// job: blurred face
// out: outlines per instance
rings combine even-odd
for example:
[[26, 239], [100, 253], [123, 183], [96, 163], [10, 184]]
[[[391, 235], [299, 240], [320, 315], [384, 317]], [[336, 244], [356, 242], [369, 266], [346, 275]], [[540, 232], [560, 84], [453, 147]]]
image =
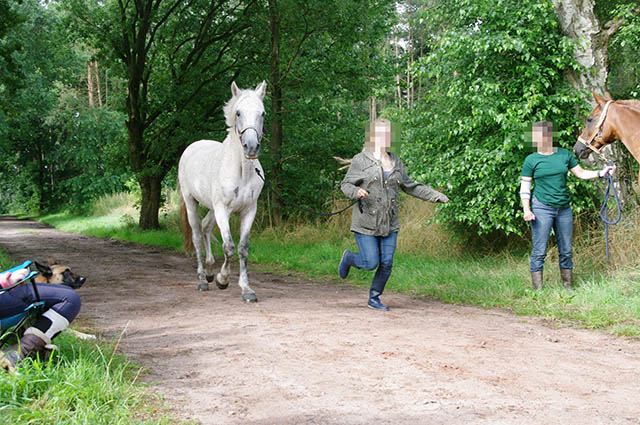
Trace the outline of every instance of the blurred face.
[[374, 132], [372, 136], [372, 142], [373, 146], [377, 149], [384, 150], [390, 148], [391, 142], [391, 131], [389, 123], [375, 123]]
[[542, 149], [544, 150], [552, 148], [553, 144], [553, 136], [552, 127], [544, 125], [543, 126], [533, 127], [532, 130], [532, 139], [534, 146], [538, 148], [538, 150]]

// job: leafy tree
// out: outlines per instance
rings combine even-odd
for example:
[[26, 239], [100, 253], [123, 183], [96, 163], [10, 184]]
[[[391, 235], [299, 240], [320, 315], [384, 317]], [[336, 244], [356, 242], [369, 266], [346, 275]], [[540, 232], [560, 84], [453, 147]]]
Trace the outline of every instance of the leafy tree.
[[[564, 78], [567, 70], [578, 69], [572, 56], [574, 44], [560, 32], [553, 6], [546, 0], [490, 0], [485, 2], [441, 0], [423, 17], [434, 33], [431, 52], [419, 60], [417, 71], [431, 86], [431, 91], [407, 118], [404, 151], [405, 160], [418, 179], [442, 188], [452, 201], [441, 208], [441, 219], [455, 227], [462, 226], [467, 234], [511, 233], [523, 231], [525, 224], [521, 217], [518, 190], [522, 161], [531, 150], [525, 143], [526, 124], [543, 119], [553, 121], [556, 133], [555, 142], [563, 147], [571, 148], [578, 125], [577, 116], [584, 116], [582, 93], [572, 87]], [[591, 204], [593, 190], [575, 179], [569, 179], [574, 209], [579, 212]]]
[[[333, 156], [350, 156], [361, 150], [364, 137], [364, 121], [369, 117], [365, 101], [372, 93], [374, 88], [386, 85], [391, 81], [390, 64], [379, 53], [378, 48], [384, 36], [391, 28], [394, 2], [386, 0], [327, 0], [312, 2], [296, 0], [268, 0], [270, 29], [268, 44], [270, 48], [268, 67], [269, 85], [271, 92], [270, 135], [264, 160], [271, 182], [288, 197], [309, 207], [321, 208], [329, 198], [341, 176]], [[274, 216], [280, 218], [282, 207], [274, 197]]]
[[246, 48], [250, 40], [248, 32], [251, 22], [246, 18], [254, 13], [256, 1], [239, 2], [194, 0], [186, 2], [178, 0], [88, 1], [73, 0], [65, 3], [77, 29], [128, 82], [125, 105], [129, 158], [142, 192], [140, 220], [140, 228], [158, 228], [158, 213], [161, 203], [161, 185], [164, 177], [176, 165], [183, 150], [191, 141], [208, 136], [212, 128], [223, 129], [221, 107], [229, 97], [229, 83], [238, 76], [240, 66], [254, 60], [253, 53]]
[[15, 11], [25, 18], [8, 32], [7, 39], [23, 47], [12, 54], [12, 59], [20, 75], [21, 84], [14, 88], [5, 108], [8, 130], [5, 137], [0, 140], [0, 165], [1, 195], [3, 208], [42, 211], [64, 208], [81, 209], [99, 195], [121, 189], [127, 170], [122, 165], [122, 154], [112, 149], [113, 143], [121, 143], [122, 137], [113, 129], [120, 129], [123, 117], [106, 109], [88, 111], [85, 75], [88, 58], [85, 47], [74, 43], [64, 37], [59, 11], [51, 5], [44, 5], [36, 0], [27, 0], [11, 4]]

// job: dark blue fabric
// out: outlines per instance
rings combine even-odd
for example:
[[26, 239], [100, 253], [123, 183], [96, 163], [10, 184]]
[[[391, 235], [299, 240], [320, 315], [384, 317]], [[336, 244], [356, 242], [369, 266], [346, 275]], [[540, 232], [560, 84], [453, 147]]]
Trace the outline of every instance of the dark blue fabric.
[[393, 259], [396, 247], [397, 237], [397, 232], [393, 232], [385, 236], [372, 236], [354, 232], [355, 238], [359, 248], [360, 252], [352, 254], [352, 262], [354, 266], [360, 269], [372, 270], [377, 268], [372, 282], [371, 289], [382, 293], [392, 271]]
[[544, 263], [547, 252], [547, 247], [551, 229], [553, 228], [556, 238], [559, 256], [559, 268], [564, 269], [573, 269], [572, 252], [572, 244], [573, 220], [572, 211], [570, 207], [560, 209], [551, 207], [544, 204], [535, 197], [533, 197], [531, 203], [531, 209], [536, 218], [531, 223], [533, 245], [530, 264], [530, 272], [543, 270]]
[[[80, 310], [81, 302], [79, 295], [71, 288], [63, 285], [45, 284], [36, 284], [40, 298], [45, 304], [44, 310], [52, 309], [64, 317], [70, 322], [76, 317]], [[31, 283], [26, 283], [0, 295], [0, 318], [6, 318], [22, 312], [31, 304], [35, 301], [35, 297]]]

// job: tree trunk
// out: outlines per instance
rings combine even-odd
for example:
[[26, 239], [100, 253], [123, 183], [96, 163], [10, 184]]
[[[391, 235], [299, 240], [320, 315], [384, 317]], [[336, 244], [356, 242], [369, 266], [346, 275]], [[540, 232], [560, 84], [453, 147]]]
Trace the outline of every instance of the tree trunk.
[[101, 87], [99, 73], [98, 63], [99, 62], [95, 61], [93, 63], [94, 67], [96, 83], [96, 87], [98, 103], [98, 106], [101, 107], [103, 106], [102, 100]]
[[161, 185], [163, 178], [160, 176], [140, 177], [140, 183], [142, 195], [140, 212], [139, 227], [142, 229], [155, 229], [159, 228], [159, 223], [158, 214], [161, 204]]
[[91, 63], [90, 61], [87, 65], [87, 80], [88, 98], [89, 108], [93, 109], [94, 107], [94, 89], [93, 85], [92, 70]]
[[[574, 55], [577, 62], [586, 68], [584, 73], [577, 74], [573, 71], [568, 72], [567, 77], [574, 87], [584, 90], [588, 93], [595, 92], [602, 96], [606, 93], [608, 70], [608, 49], [610, 41], [625, 21], [616, 19], [602, 25], [595, 13], [595, 0], [552, 0], [561, 28], [565, 35], [573, 40], [576, 44]], [[614, 178], [619, 186], [623, 201], [632, 199], [634, 178], [628, 179], [632, 173], [628, 165], [632, 163], [628, 160], [630, 155], [625, 148], [616, 143], [604, 149], [602, 156], [590, 154], [589, 163], [598, 167], [602, 167], [610, 160], [614, 161], [619, 169]], [[587, 99], [592, 107], [596, 107], [594, 99], [589, 95]]]
[[45, 199], [45, 178], [44, 174], [46, 169], [44, 165], [45, 160], [44, 155], [44, 150], [41, 144], [39, 142], [38, 147], [39, 151], [38, 160], [38, 170], [37, 187], [38, 205], [39, 213], [46, 210]]
[[[270, 77], [271, 95], [271, 111], [272, 115], [271, 120], [270, 150], [272, 158], [271, 175], [271, 184], [277, 191], [280, 185], [280, 177], [282, 172], [281, 151], [283, 131], [282, 124], [282, 87], [280, 67], [280, 24], [281, 20], [277, 0], [268, 0], [271, 31]], [[280, 224], [282, 219], [282, 212], [283, 206], [279, 198], [271, 194], [272, 213], [274, 226]]]
[[400, 74], [398, 58], [399, 58], [398, 45], [398, 39], [396, 35], [394, 38], [394, 52], [396, 73], [395, 78], [396, 82], [396, 86], [395, 97], [397, 101], [397, 105], [400, 110], [402, 106], [402, 100], [400, 82]]

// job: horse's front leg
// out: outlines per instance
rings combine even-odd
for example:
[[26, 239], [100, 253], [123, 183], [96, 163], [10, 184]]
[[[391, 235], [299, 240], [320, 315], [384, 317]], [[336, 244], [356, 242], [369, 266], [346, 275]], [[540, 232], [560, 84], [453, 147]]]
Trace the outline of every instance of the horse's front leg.
[[229, 212], [223, 207], [219, 207], [214, 210], [216, 222], [220, 231], [223, 242], [222, 246], [224, 255], [224, 262], [219, 272], [216, 276], [216, 283], [219, 289], [226, 289], [228, 285], [230, 270], [230, 261], [234, 254], [235, 246], [231, 234], [229, 224]]
[[[202, 228], [204, 239], [204, 244], [206, 255], [204, 266], [205, 277], [207, 282], [213, 282], [215, 274], [214, 269], [215, 260], [211, 246], [211, 238], [212, 230], [216, 223], [215, 220], [215, 216], [214, 212], [210, 210], [202, 221]], [[219, 289], [225, 289], [226, 287], [223, 288], [218, 285]]]
[[245, 302], [257, 302], [257, 298], [254, 291], [249, 286], [247, 270], [247, 262], [249, 251], [249, 234], [256, 214], [257, 204], [254, 204], [250, 209], [241, 214], [240, 231], [240, 240], [238, 248], [239, 262], [239, 285], [242, 290], [242, 297]]

